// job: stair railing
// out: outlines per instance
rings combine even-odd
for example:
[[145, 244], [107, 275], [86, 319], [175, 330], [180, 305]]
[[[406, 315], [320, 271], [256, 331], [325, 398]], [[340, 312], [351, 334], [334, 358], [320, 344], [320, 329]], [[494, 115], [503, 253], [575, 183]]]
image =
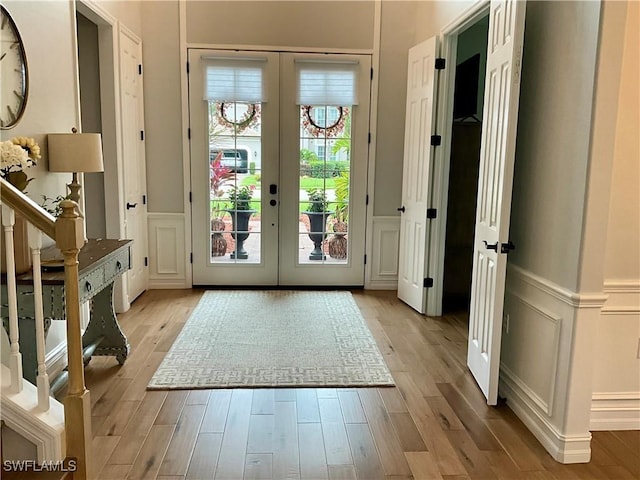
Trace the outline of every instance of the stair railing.
[[2, 212], [6, 258], [6, 276], [8, 299], [10, 353], [11, 391], [18, 394], [23, 388], [22, 360], [20, 351], [18, 321], [17, 290], [14, 253], [14, 237], [15, 211], [29, 222], [28, 240], [32, 255], [36, 330], [38, 410], [49, 411], [49, 383], [46, 370], [45, 355], [45, 336], [40, 267], [40, 251], [42, 244], [42, 233], [52, 238], [64, 256], [66, 325], [68, 364], [68, 392], [64, 402], [66, 449], [66, 457], [76, 459], [77, 470], [73, 473], [74, 479], [83, 480], [87, 478], [87, 461], [91, 439], [91, 417], [89, 392], [85, 387], [80, 315], [79, 290], [78, 254], [84, 243], [84, 220], [77, 212], [77, 204], [69, 199], [60, 203], [63, 213], [56, 219], [8, 182], [0, 177]]

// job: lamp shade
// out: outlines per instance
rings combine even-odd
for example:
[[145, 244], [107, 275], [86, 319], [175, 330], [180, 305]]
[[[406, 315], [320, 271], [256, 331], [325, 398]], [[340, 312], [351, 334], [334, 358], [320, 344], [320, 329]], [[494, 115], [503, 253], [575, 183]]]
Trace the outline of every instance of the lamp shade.
[[101, 135], [97, 133], [58, 133], [48, 135], [48, 149], [49, 171], [54, 172], [104, 172], [103, 161]]

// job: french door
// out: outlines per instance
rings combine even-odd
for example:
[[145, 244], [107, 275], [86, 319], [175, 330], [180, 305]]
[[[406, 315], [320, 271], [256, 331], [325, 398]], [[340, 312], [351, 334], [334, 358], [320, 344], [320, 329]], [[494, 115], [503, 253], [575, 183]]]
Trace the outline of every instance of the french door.
[[191, 148], [193, 283], [199, 285], [362, 285], [364, 281], [364, 252], [370, 80], [370, 56], [336, 55], [189, 49], [189, 93]]

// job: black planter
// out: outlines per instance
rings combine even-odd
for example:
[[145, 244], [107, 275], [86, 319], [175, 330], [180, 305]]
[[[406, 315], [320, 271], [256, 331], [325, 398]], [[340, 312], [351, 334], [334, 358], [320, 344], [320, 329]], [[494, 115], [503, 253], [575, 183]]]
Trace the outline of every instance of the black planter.
[[235, 250], [230, 254], [230, 258], [235, 259], [248, 259], [248, 253], [244, 248], [244, 241], [249, 237], [249, 220], [252, 214], [256, 212], [256, 210], [226, 210], [232, 215], [232, 224], [233, 228], [231, 235], [235, 241]]
[[309, 238], [314, 242], [314, 248], [309, 256], [309, 260], [323, 260], [327, 258], [322, 251], [322, 243], [327, 235], [327, 231], [326, 227], [327, 219], [332, 212], [315, 212], [305, 211], [304, 213], [308, 216], [310, 223], [310, 227]]

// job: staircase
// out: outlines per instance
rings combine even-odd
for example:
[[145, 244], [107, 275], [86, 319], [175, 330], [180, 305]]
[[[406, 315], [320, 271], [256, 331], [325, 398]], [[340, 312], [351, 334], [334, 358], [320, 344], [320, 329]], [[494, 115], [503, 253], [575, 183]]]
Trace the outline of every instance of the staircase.
[[[83, 363], [78, 282], [78, 253], [84, 242], [84, 224], [77, 212], [77, 204], [69, 200], [61, 202], [63, 213], [55, 219], [11, 184], [0, 178], [0, 187], [6, 260], [6, 283], [8, 295], [6, 300], [9, 320], [10, 355], [8, 365], [0, 365], [1, 419], [5, 425], [35, 445], [38, 457], [21, 463], [13, 463], [13, 468], [5, 470], [10, 460], [3, 451], [2, 478], [57, 479], [65, 478], [83, 480], [87, 478], [87, 461], [91, 436], [89, 391], [85, 389]], [[45, 333], [42, 302], [42, 285], [40, 277], [40, 254], [43, 233], [53, 239], [64, 256], [65, 286], [65, 304], [68, 362], [68, 393], [63, 404], [51, 397], [45, 359]], [[37, 368], [36, 386], [23, 379], [20, 347], [14, 250], [14, 228], [16, 212], [29, 222], [28, 242], [33, 266], [33, 286], [35, 309]], [[16, 471], [25, 468], [30, 471]]]

